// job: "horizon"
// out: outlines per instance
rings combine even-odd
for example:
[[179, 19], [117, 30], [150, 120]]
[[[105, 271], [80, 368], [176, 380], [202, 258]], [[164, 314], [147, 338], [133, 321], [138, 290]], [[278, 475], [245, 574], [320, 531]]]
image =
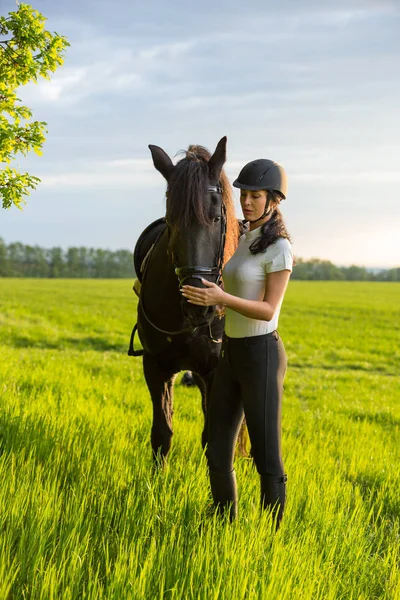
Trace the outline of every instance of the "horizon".
[[[34, 118], [48, 122], [48, 133], [42, 156], [19, 157], [11, 164], [43, 179], [22, 212], [14, 208], [0, 212], [0, 236], [8, 244], [14, 242], [45, 247], [85, 247], [132, 250], [141, 231], [152, 221], [164, 214], [165, 182], [153, 166], [147, 144], [160, 145], [171, 157], [191, 143], [205, 144], [212, 152], [221, 136], [228, 135], [226, 171], [231, 183], [245, 163], [258, 157], [271, 158], [286, 167], [289, 181], [289, 195], [281, 208], [293, 241], [294, 254], [305, 261], [316, 257], [339, 266], [356, 265], [371, 269], [399, 267], [400, 258], [400, 171], [396, 160], [400, 153], [400, 82], [397, 75], [400, 53], [400, 5], [392, 0], [340, 0], [333, 6], [322, 6], [315, 0], [299, 4], [292, 0], [284, 0], [278, 5], [270, 1], [254, 0], [252, 10], [235, 0], [217, 7], [208, 0], [198, 7], [175, 0], [167, 6], [159, 0], [144, 6], [122, 1], [117, 12], [107, 0], [61, 3], [39, 0], [31, 4], [48, 18], [46, 28], [66, 36], [71, 44], [62, 67], [48, 80], [18, 89], [20, 100], [33, 110]], [[4, 0], [2, 14], [16, 10], [15, 1]], [[242, 217], [236, 191], [237, 217]]]
[[[7, 243], [0, 235], [0, 241], [6, 242], [7, 247], [9, 244], [18, 243], [33, 247], [37, 246], [46, 251], [56, 248], [60, 248], [62, 252], [66, 252], [71, 248], [78, 248], [82, 247], [88, 250], [101, 250], [113, 252], [124, 251], [129, 252], [133, 254], [133, 249], [120, 247], [113, 248], [98, 246], [42, 246], [39, 244], [26, 244], [18, 239]], [[305, 262], [317, 261], [330, 262], [338, 268], [348, 268], [353, 266], [363, 268], [371, 272], [376, 272], [389, 270], [395, 268], [400, 268], [400, 263], [393, 267], [387, 266], [378, 266], [362, 265], [355, 263], [341, 264], [333, 263], [327, 258], [312, 256], [314, 257], [306, 258], [294, 254], [295, 261], [301, 260]], [[295, 268], [295, 264], [293, 268]]]

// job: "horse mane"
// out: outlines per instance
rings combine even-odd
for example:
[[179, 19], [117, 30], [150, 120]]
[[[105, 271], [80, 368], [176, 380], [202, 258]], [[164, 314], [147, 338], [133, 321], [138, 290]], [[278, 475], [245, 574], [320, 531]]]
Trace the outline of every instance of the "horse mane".
[[[167, 218], [173, 223], [176, 230], [182, 230], [194, 220], [205, 226], [210, 226], [211, 222], [209, 215], [203, 202], [204, 197], [208, 192], [209, 181], [208, 162], [212, 155], [205, 147], [198, 145], [190, 145], [184, 156], [176, 165], [172, 172], [168, 187], [167, 200]], [[222, 170], [220, 176], [220, 183], [222, 190], [222, 201], [226, 210], [226, 233], [224, 253], [224, 265], [230, 259], [237, 247], [239, 236], [239, 226], [236, 218], [231, 185], [224, 170]]]

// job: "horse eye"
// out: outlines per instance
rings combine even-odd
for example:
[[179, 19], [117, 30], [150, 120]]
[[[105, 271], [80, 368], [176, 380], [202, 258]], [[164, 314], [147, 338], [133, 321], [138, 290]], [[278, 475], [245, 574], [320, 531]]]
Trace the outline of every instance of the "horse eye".
[[219, 216], [215, 217], [213, 218], [215, 219], [213, 219], [215, 223], [219, 222], [221, 219], [221, 217]]

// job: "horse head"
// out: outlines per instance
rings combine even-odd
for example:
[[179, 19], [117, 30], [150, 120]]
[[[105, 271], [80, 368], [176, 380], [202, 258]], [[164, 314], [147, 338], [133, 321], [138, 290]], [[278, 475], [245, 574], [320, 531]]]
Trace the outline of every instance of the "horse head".
[[[178, 285], [186, 284], [199, 287], [205, 287], [200, 278], [219, 284], [223, 265], [227, 224], [226, 208], [224, 198], [229, 185], [222, 169], [226, 159], [226, 147], [227, 137], [222, 137], [212, 155], [202, 146], [190, 146], [184, 157], [175, 165], [165, 151], [157, 146], [149, 145], [155, 168], [163, 175], [167, 182], [166, 218], [168, 227], [169, 243], [169, 257], [174, 266]], [[215, 315], [215, 307], [203, 307], [190, 304], [182, 297], [182, 310], [184, 315], [194, 327], [210, 323]]]

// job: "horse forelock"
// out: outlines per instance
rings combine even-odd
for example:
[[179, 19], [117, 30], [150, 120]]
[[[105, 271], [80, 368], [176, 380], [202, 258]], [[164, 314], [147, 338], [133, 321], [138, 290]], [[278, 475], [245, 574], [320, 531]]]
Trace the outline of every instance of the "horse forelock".
[[[172, 239], [179, 232], [194, 222], [199, 222], [202, 226], [209, 227], [211, 223], [208, 207], [204, 202], [210, 184], [208, 167], [207, 163], [211, 157], [210, 153], [205, 147], [197, 145], [190, 145], [184, 157], [177, 163], [172, 172], [168, 187], [167, 208], [167, 218], [171, 226]], [[230, 259], [236, 249], [239, 235], [239, 229], [234, 206], [232, 188], [226, 173], [222, 169], [219, 183], [222, 188], [222, 201], [225, 207], [227, 226], [226, 231], [224, 257], [224, 264]]]
[[167, 217], [173, 228], [179, 230], [189, 226], [192, 222], [197, 222], [204, 226], [210, 225], [210, 220], [207, 208], [204, 202], [204, 197], [207, 195], [209, 183], [207, 163], [200, 160], [194, 160], [188, 157], [185, 157], [177, 163], [172, 172], [168, 185], [167, 210]]

